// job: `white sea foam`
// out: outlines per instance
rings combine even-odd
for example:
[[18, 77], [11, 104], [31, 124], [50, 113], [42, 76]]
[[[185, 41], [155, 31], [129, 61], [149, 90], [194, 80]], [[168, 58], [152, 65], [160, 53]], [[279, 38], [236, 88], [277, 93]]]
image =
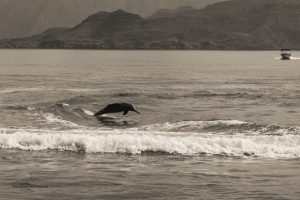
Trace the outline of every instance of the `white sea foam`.
[[[295, 57], [291, 56], [290, 59], [295, 60], [300, 59], [299, 57]], [[276, 59], [282, 59], [282, 57], [275, 57], [277, 58], [273, 58]]]
[[28, 91], [38, 91], [45, 90], [45, 88], [6, 88], [8, 89], [0, 90], [0, 95], [2, 92], [2, 94], [15, 92]]
[[69, 106], [69, 104], [63, 103], [54, 103], [54, 105], [60, 108], [64, 109], [65, 106]]
[[95, 114], [93, 112], [85, 109], [83, 109], [83, 112], [88, 115], [93, 116]]
[[43, 116], [43, 117], [47, 122], [48, 123], [57, 123], [68, 126], [73, 127], [79, 127], [79, 125], [65, 120], [52, 114], [48, 113], [44, 113]]
[[70, 131], [52, 132], [45, 133], [23, 130], [16, 130], [7, 135], [7, 132], [0, 134], [0, 147], [5, 148], [13, 148], [25, 150], [41, 150], [50, 149], [76, 151], [84, 151], [87, 153], [126, 153], [139, 154], [144, 151], [165, 152], [179, 154], [188, 154], [190, 155], [203, 153], [213, 155], [246, 156], [252, 155], [262, 157], [270, 157], [274, 158], [285, 157], [289, 158], [300, 157], [300, 135], [270, 136], [184, 136], [170, 135], [170, 133], [158, 133], [142, 131], [114, 130], [88, 130], [76, 131]]

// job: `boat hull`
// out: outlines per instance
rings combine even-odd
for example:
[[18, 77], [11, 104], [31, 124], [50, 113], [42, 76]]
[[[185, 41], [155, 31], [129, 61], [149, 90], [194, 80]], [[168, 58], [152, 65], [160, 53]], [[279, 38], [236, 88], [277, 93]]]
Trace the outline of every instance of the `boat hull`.
[[284, 54], [281, 54], [282, 59], [290, 59], [291, 54], [286, 53], [282, 53]]

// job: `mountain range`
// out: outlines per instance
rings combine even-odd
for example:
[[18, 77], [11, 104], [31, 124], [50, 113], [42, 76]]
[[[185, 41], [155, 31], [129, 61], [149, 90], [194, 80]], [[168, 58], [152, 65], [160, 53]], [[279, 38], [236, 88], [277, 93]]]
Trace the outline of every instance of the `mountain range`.
[[197, 9], [203, 8], [208, 5], [225, 0], [0, 0], [0, 39], [5, 39], [26, 37], [43, 32], [50, 28], [60, 27], [71, 28], [80, 23], [89, 16], [100, 11], [112, 12], [116, 10], [121, 9], [127, 12], [140, 15], [142, 17], [147, 17], [151, 15], [159, 9], [174, 9], [181, 6], [192, 6]]
[[176, 9], [162, 9], [157, 11], [148, 17], [144, 18], [138, 15], [119, 10], [112, 12], [101, 11], [90, 16], [81, 23], [72, 28], [60, 28], [50, 29], [41, 34], [21, 39], [1, 40], [0, 47], [5, 48], [77, 48], [100, 49], [219, 49], [223, 50], [227, 49], [232, 50], [273, 50], [283, 48], [287, 48], [300, 49], [300, 39], [298, 36], [300, 33], [300, 0], [230, 0], [213, 4], [201, 9], [195, 9], [190, 6], [183, 6]]

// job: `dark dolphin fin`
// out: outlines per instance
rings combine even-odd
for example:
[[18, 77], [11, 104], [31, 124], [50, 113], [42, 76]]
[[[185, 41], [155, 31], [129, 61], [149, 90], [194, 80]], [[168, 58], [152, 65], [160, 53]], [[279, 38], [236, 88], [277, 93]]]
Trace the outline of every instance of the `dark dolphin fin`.
[[128, 110], [125, 110], [123, 115], [126, 115], [128, 112]]

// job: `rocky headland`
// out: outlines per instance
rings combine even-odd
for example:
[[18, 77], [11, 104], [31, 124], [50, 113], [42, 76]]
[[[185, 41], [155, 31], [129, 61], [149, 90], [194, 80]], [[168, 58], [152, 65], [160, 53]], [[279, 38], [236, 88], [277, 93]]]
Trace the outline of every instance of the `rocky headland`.
[[25, 38], [4, 40], [0, 40], [0, 48], [52, 48], [75, 49], [204, 49], [227, 50], [277, 50], [281, 48], [285, 48], [300, 49], [300, 39], [298, 36], [300, 32], [300, 0], [231, 0], [210, 5], [202, 9], [195, 9], [190, 6], [184, 6], [173, 10], [169, 9], [159, 10], [147, 18], [143, 18], [138, 15], [119, 10], [112, 12], [106, 12], [102, 11], [90, 16], [81, 23], [73, 28], [58, 28], [50, 29], [40, 34]]

